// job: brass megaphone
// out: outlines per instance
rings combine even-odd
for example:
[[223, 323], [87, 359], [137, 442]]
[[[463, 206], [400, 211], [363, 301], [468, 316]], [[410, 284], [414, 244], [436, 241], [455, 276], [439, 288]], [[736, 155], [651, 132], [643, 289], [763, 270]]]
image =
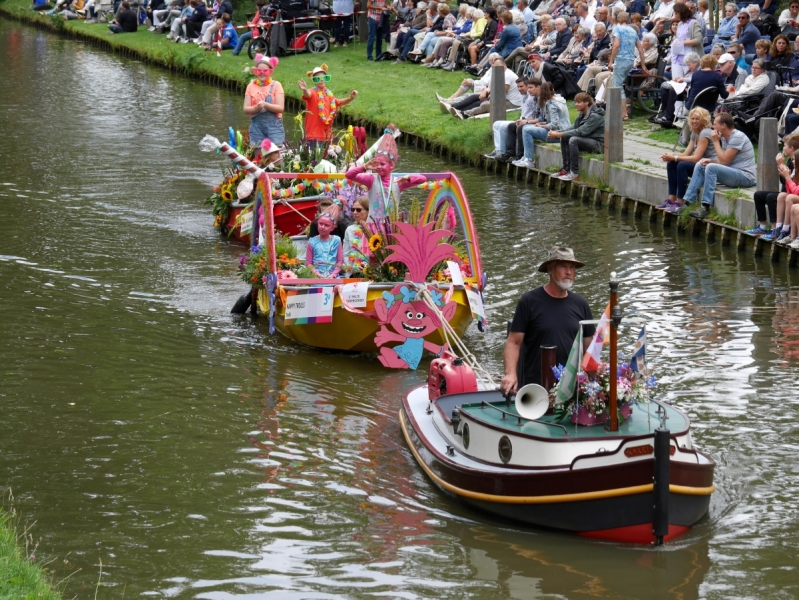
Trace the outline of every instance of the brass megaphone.
[[544, 415], [549, 408], [549, 394], [543, 387], [537, 384], [527, 384], [517, 391], [515, 401], [515, 406], [518, 414], [525, 419], [534, 420], [538, 419]]

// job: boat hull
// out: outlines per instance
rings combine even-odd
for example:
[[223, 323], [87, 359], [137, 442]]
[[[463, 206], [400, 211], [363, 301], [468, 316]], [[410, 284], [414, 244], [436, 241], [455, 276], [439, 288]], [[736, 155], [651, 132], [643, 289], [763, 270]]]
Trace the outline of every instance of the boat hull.
[[[366, 307], [358, 309], [362, 314], [349, 311], [342, 304], [339, 295], [335, 296], [332, 322], [297, 325], [287, 325], [285, 321], [285, 307], [279, 304], [275, 316], [275, 326], [284, 335], [294, 341], [308, 346], [332, 350], [375, 353], [379, 350], [374, 341], [375, 335], [381, 326], [374, 313], [374, 301], [381, 297], [383, 291], [389, 290], [391, 286], [374, 285], [368, 292]], [[459, 336], [463, 336], [473, 319], [470, 307], [464, 290], [458, 289], [453, 292], [452, 299], [457, 305], [455, 313], [449, 323]], [[435, 344], [441, 345], [445, 342], [440, 329], [425, 339]]]
[[[655, 539], [652, 534], [654, 462], [652, 458], [624, 460], [617, 454], [604, 465], [587, 468], [572, 468], [579, 460], [556, 467], [539, 468], [505, 467], [461, 460], [452, 440], [434, 438], [441, 425], [419, 424], [422, 419], [433, 419], [432, 413], [420, 412], [419, 402], [413, 409], [406, 395], [400, 414], [400, 422], [405, 439], [415, 458], [435, 485], [447, 494], [483, 511], [533, 526], [566, 531], [589, 537], [632, 543], [651, 543]], [[701, 453], [691, 452], [699, 460], [693, 464], [672, 459], [670, 473], [669, 514], [669, 539], [687, 531], [707, 514], [713, 486], [714, 461]], [[631, 440], [608, 440], [608, 446], [619, 443], [619, 448], [642, 445], [646, 440], [639, 436]]]

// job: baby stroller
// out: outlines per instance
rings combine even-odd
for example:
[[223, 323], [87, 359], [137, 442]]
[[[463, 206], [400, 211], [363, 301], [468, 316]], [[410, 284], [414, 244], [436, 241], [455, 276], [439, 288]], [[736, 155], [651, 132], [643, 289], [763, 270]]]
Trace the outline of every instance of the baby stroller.
[[322, 53], [328, 51], [330, 46], [330, 37], [328, 32], [319, 28], [315, 18], [320, 16], [320, 11], [309, 8], [305, 0], [272, 0], [264, 10], [263, 17], [264, 22], [254, 29], [248, 48], [248, 55], [253, 59], [258, 53], [276, 56], [285, 54], [288, 49], [296, 52], [307, 51], [311, 53]]

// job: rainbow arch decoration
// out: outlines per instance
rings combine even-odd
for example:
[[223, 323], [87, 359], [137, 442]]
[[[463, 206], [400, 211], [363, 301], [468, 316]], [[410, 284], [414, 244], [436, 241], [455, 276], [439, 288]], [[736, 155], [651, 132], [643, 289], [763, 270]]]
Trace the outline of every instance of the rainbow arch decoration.
[[473, 273], [478, 289], [482, 290], [485, 284], [485, 277], [483, 272], [477, 233], [466, 195], [460, 181], [455, 174], [451, 173], [421, 173], [428, 179], [428, 183], [421, 186], [431, 189], [427, 202], [422, 211], [421, 218], [423, 222], [432, 218], [446, 203], [453, 207], [458, 221], [472, 268]]

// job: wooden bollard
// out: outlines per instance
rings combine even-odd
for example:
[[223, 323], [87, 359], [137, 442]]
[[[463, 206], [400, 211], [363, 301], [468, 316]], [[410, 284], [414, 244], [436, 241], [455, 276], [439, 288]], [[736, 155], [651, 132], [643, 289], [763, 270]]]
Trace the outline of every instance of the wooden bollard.
[[707, 242], [713, 242], [715, 239], [715, 229], [716, 229], [714, 224], [710, 222], [706, 222], [706, 227], [705, 236]]
[[609, 179], [610, 164], [614, 162], [623, 162], [624, 158], [623, 147], [623, 126], [621, 88], [612, 87], [606, 90], [605, 100], [606, 106], [604, 140], [604, 183], [608, 183]]
[[779, 150], [778, 125], [778, 119], [774, 118], [760, 118], [760, 132], [758, 140], [757, 185], [757, 189], [762, 190], [776, 190], [780, 189], [780, 179], [775, 158]]
[[731, 242], [731, 230], [724, 226], [721, 230], [721, 244], [724, 246], [729, 246]]
[[491, 127], [497, 121], [505, 120], [506, 116], [505, 68], [506, 67], [499, 65], [490, 67], [492, 72], [490, 90], [490, 115]]
[[602, 191], [598, 188], [594, 190], [592, 205], [597, 206], [601, 206], [602, 204]]
[[634, 204], [633, 210], [633, 214], [635, 218], [640, 218], [645, 204], [641, 202], [636, 200]]

